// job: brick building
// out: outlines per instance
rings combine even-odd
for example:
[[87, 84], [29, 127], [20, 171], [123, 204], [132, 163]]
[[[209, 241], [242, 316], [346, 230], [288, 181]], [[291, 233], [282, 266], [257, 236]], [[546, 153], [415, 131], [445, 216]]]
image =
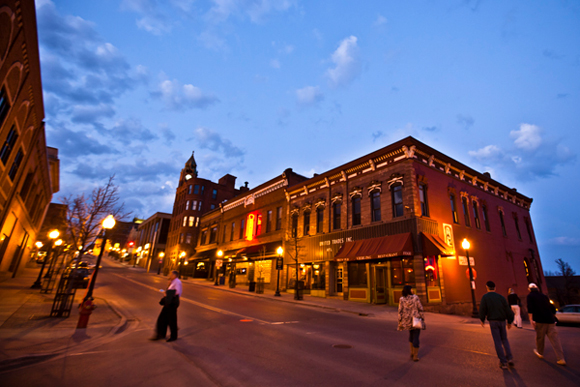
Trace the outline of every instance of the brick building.
[[181, 172], [177, 189], [165, 252], [163, 267], [174, 267], [178, 264], [180, 259], [194, 255], [198, 237], [200, 217], [205, 213], [218, 207], [220, 203], [227, 200], [248, 189], [246, 186], [236, 190], [235, 185], [236, 177], [228, 174], [219, 179], [218, 183], [198, 177], [197, 165], [193, 153]]
[[11, 271], [14, 276], [30, 255], [35, 241], [43, 238], [38, 235], [47, 209], [53, 194], [59, 191], [59, 170], [58, 149], [46, 147], [44, 124], [44, 111], [37, 34], [35, 5], [33, 0], [0, 0], [0, 271]]
[[[215, 263], [218, 259], [223, 262], [218, 271], [219, 277], [231, 279], [238, 284], [246, 284], [262, 279], [266, 287], [276, 288], [276, 268], [272, 261], [277, 256], [276, 249], [284, 245], [287, 220], [287, 201], [286, 190], [308, 179], [287, 169], [280, 175], [223, 203], [217, 208], [201, 217], [199, 237], [195, 255], [188, 266], [194, 267], [196, 271], [204, 270], [208, 278], [215, 278], [216, 268]], [[219, 250], [222, 254], [218, 255]]]
[[[522, 296], [527, 295], [527, 283], [532, 282], [545, 286], [529, 210], [533, 200], [492, 179], [488, 173], [480, 173], [410, 137], [312, 178], [289, 191], [289, 209], [288, 240], [299, 246], [298, 278], [305, 282], [305, 288], [313, 294], [364, 302], [397, 304], [404, 285], [412, 285], [424, 304], [434, 309], [459, 313], [470, 310], [471, 297], [465, 255], [460, 242], [466, 237], [471, 243], [470, 256], [476, 272], [476, 297], [478, 301], [485, 292], [485, 281], [496, 281], [498, 292], [505, 294], [511, 286]], [[286, 268], [289, 283], [296, 275], [294, 265]]]
[[139, 234], [135, 244], [139, 255], [137, 262], [138, 265], [147, 269], [147, 271], [157, 271], [162, 264], [165, 252], [172, 215], [165, 213], [158, 212], [153, 215], [141, 223], [138, 227]]
[[[285, 265], [281, 274], [281, 287], [292, 293], [296, 280], [303, 281], [305, 292], [314, 296], [342, 298], [346, 300], [396, 305], [404, 285], [411, 285], [427, 307], [433, 310], [461, 313], [471, 310], [471, 296], [466, 255], [460, 244], [464, 237], [471, 242], [470, 259], [475, 271], [476, 299], [480, 299], [485, 292], [485, 281], [493, 280], [502, 294], [511, 286], [523, 297], [527, 294], [527, 284], [534, 281], [545, 291], [545, 282], [530, 216], [531, 199], [492, 179], [488, 173], [480, 173], [413, 138], [408, 137], [370, 154], [308, 179], [297, 176], [282, 187], [283, 175], [223, 204], [220, 208], [201, 217], [201, 235], [196, 257], [212, 268], [218, 251], [223, 251], [224, 271], [233, 262], [240, 282], [248, 281], [250, 263], [259, 258], [259, 251], [272, 259], [276, 247], [282, 239]], [[241, 231], [250, 221], [263, 228], [274, 207], [282, 209], [282, 228], [273, 234]], [[246, 266], [239, 259], [248, 259]], [[210, 269], [208, 277], [215, 278]]]

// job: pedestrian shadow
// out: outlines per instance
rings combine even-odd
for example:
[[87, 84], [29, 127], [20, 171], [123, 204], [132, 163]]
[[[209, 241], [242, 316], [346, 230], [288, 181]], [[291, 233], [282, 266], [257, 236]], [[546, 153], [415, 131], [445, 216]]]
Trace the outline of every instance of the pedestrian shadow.
[[577, 384], [580, 378], [580, 373], [576, 372], [573, 370], [567, 367], [563, 367], [559, 365], [547, 362], [544, 362], [549, 366], [555, 371], [561, 375], [575, 384]]
[[381, 379], [383, 380], [395, 382], [405, 377], [413, 367], [414, 363], [414, 362], [410, 360], [407, 362], [403, 363], [391, 371], [385, 376]]
[[504, 382], [505, 386], [509, 387], [514, 386], [526, 386], [526, 384], [523, 380], [519, 374], [516, 369], [512, 368], [508, 370], [503, 371]]

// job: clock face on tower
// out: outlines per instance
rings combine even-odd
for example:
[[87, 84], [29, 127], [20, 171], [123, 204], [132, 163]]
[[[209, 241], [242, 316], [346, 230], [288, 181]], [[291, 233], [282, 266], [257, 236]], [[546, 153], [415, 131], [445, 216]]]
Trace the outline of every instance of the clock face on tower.
[[185, 177], [186, 180], [188, 180], [192, 178], [193, 177], [189, 174], [188, 173]]

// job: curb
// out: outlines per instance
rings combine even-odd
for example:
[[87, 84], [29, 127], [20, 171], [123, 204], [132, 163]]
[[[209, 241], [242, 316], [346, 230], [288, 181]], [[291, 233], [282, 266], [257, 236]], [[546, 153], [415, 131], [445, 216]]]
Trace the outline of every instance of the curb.
[[[367, 313], [334, 307], [321, 305], [308, 302], [304, 302], [300, 301], [283, 299], [282, 297], [278, 298], [272, 298], [268, 296], [264, 296], [256, 294], [245, 293], [240, 291], [233, 290], [223, 287], [217, 286], [213, 289], [225, 291], [232, 293], [238, 294], [244, 296], [258, 298], [271, 301], [278, 302], [283, 302], [296, 305], [301, 305], [307, 307], [317, 308], [324, 309], [341, 313], [348, 313], [357, 315], [363, 317], [374, 317], [377, 315], [373, 313]], [[206, 285], [201, 283], [195, 282], [186, 282], [199, 286], [210, 287], [210, 285]]]
[[[120, 306], [109, 302], [106, 299], [98, 298], [106, 303], [109, 308], [121, 319], [119, 323], [114, 326], [110, 331], [102, 336], [95, 339], [89, 343], [81, 343], [74, 345], [69, 345], [60, 347], [52, 351], [43, 353], [30, 354], [0, 361], [0, 374], [9, 371], [28, 366], [67, 355], [73, 349], [82, 345], [84, 350], [96, 347], [105, 343], [117, 335], [127, 331], [131, 324], [137, 320], [127, 318]], [[79, 332], [78, 328], [75, 332]]]

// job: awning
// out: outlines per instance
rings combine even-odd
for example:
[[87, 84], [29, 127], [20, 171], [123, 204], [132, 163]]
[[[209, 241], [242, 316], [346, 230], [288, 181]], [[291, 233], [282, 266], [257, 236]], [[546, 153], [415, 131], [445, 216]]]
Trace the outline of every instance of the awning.
[[423, 249], [423, 256], [436, 256], [438, 255], [443, 256], [454, 256], [455, 253], [452, 248], [447, 245], [439, 236], [425, 233], [422, 233]]
[[345, 261], [364, 260], [385, 258], [401, 256], [412, 256], [414, 253], [411, 233], [402, 233], [383, 237], [366, 239], [352, 242], [346, 242], [335, 256], [335, 261]]
[[224, 258], [239, 258], [243, 257], [256, 258], [263, 256], [269, 258], [277, 255], [276, 251], [278, 247], [282, 246], [282, 241], [273, 242], [253, 245], [234, 250], [228, 250], [224, 252]]

